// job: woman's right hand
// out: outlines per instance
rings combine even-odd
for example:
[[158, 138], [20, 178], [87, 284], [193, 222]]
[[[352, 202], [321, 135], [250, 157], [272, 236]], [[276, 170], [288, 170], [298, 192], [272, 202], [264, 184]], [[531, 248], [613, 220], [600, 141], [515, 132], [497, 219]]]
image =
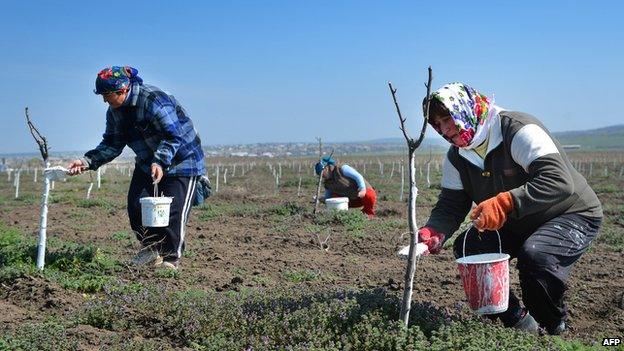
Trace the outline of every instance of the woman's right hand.
[[71, 175], [71, 176], [80, 174], [88, 168], [87, 165], [85, 165], [83, 161], [79, 159], [76, 159], [69, 164], [67, 168], [69, 169], [69, 175]]
[[429, 253], [436, 254], [440, 252], [445, 238], [445, 234], [438, 232], [434, 229], [430, 227], [424, 227], [419, 229], [418, 234], [418, 242], [421, 242], [427, 245]]

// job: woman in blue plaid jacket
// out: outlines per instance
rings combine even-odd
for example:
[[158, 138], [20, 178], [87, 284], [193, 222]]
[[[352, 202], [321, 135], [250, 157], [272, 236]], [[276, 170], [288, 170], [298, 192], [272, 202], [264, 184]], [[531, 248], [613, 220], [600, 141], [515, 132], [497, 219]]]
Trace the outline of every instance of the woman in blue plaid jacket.
[[[200, 138], [185, 110], [174, 97], [153, 86], [144, 84], [135, 68], [112, 66], [102, 70], [97, 74], [95, 94], [101, 95], [103, 99], [109, 106], [106, 116], [106, 128], [101, 143], [94, 149], [89, 151], [80, 159], [72, 161], [68, 167], [72, 175], [79, 174], [86, 170], [95, 170], [120, 155], [125, 146], [130, 147], [136, 155], [136, 163], [127, 198], [127, 207], [131, 227], [141, 244], [141, 248], [132, 261], [137, 265], [153, 265], [176, 270], [184, 249], [185, 229], [195, 191], [196, 181], [205, 173], [204, 156]], [[169, 227], [142, 227], [139, 198], [153, 195], [155, 183], [163, 196], [173, 197], [170, 212]]]

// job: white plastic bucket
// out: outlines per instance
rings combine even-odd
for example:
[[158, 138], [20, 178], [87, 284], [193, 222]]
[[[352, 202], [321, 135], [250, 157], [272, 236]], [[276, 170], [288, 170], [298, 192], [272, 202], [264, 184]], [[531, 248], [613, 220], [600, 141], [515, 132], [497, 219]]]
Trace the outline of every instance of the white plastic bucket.
[[140, 199], [142, 219], [142, 225], [146, 227], [167, 227], [169, 224], [170, 206], [173, 200], [173, 197], [145, 197]]
[[325, 200], [325, 202], [327, 210], [333, 210], [346, 211], [348, 210], [348, 206], [349, 200], [347, 197], [336, 197], [334, 198], [330, 198]]

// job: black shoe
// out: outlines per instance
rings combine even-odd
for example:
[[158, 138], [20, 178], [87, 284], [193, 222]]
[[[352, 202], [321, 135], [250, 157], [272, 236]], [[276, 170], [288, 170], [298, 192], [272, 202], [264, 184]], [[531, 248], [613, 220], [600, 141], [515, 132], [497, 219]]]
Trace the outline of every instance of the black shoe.
[[523, 317], [513, 326], [513, 328], [527, 332], [537, 334], [539, 330], [539, 326], [535, 319], [530, 315], [528, 311], [527, 311]]
[[566, 331], [566, 325], [564, 321], [562, 321], [553, 328], [546, 328], [547, 333], [550, 335], [559, 335]]

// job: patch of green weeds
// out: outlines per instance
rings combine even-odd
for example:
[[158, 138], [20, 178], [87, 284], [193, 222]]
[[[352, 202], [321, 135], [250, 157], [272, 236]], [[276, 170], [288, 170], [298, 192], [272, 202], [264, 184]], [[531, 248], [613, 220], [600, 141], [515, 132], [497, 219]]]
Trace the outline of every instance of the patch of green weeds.
[[27, 323], [19, 326], [12, 332], [0, 337], [0, 350], [19, 350], [60, 351], [72, 351], [78, 349], [78, 341], [69, 339], [65, 326], [56, 322], [47, 322], [43, 323]]
[[14, 202], [26, 205], [30, 205], [37, 204], [40, 200], [40, 199], [37, 195], [33, 194], [22, 194], [16, 199], [14, 199]]
[[400, 298], [381, 289], [354, 291], [328, 291], [311, 293], [305, 288], [274, 289], [270, 291], [244, 289], [222, 293], [194, 290], [173, 292], [160, 285], [134, 292], [113, 292], [108, 290], [88, 303], [76, 317], [79, 323], [114, 331], [140, 331], [151, 338], [163, 340], [165, 344], [173, 344], [198, 350], [299, 350], [303, 349], [316, 350], [492, 350], [579, 349], [580, 343], [549, 337], [539, 337], [509, 328], [504, 328], [461, 317], [462, 313], [437, 307], [427, 303], [413, 303], [410, 313], [410, 324], [407, 328], [398, 321]]
[[601, 184], [593, 187], [594, 189], [597, 194], [609, 194], [619, 192], [623, 191], [622, 190], [622, 189], [618, 184], [612, 183], [608, 183], [604, 184]]
[[260, 275], [256, 275], [251, 277], [252, 281], [257, 284], [260, 285], [266, 286], [267, 284], [268, 286], [271, 281], [272, 280], [268, 277]]
[[94, 246], [63, 242], [57, 239], [49, 239], [45, 260], [45, 268], [43, 272], [37, 272], [34, 264], [37, 254], [37, 244], [34, 238], [26, 238], [16, 229], [7, 227], [0, 221], [0, 280], [10, 283], [25, 274], [40, 274], [49, 279], [57, 282], [64, 287], [84, 292], [96, 292], [115, 279], [111, 274], [120, 270], [121, 266], [117, 261], [104, 254]]
[[320, 276], [320, 272], [316, 272], [311, 270], [287, 270], [283, 273], [283, 277], [287, 280], [294, 283], [298, 283], [317, 280]]
[[617, 251], [624, 250], [624, 233], [622, 232], [621, 225], [617, 224], [617, 220], [609, 217], [605, 217], [604, 221], [599, 234], [595, 241], [608, 245], [611, 250]]
[[225, 212], [223, 208], [222, 207], [215, 204], [209, 203], [204, 203], [203, 205], [199, 206], [198, 211], [199, 209], [199, 214], [198, 216], [199, 220], [204, 221], [212, 219], [218, 217], [223, 214]]
[[[308, 188], [312, 188], [316, 187], [318, 180], [318, 179], [310, 177], [302, 177], [301, 180], [301, 188], [305, 189]], [[295, 187], [295, 188], [299, 186], [299, 178], [298, 176], [294, 178], [290, 178], [282, 182], [281, 181], [281, 186], [284, 187]]]
[[197, 257], [197, 252], [193, 250], [189, 249], [184, 251], [184, 256], [188, 258], [192, 258]]
[[154, 271], [154, 275], [156, 278], [167, 279], [179, 279], [180, 277], [180, 273], [178, 270], [165, 268], [158, 268]]
[[111, 234], [110, 238], [115, 241], [127, 241], [132, 240], [132, 238], [129, 232], [125, 231], [119, 231]]
[[372, 221], [371, 224], [375, 230], [386, 233], [392, 233], [398, 230], [407, 230], [408, 225], [406, 220], [402, 219], [382, 219], [384, 220]]
[[307, 210], [302, 206], [293, 202], [287, 202], [276, 206], [270, 207], [267, 211], [268, 214], [280, 216], [291, 216], [304, 213]]
[[365, 237], [364, 229], [369, 221], [365, 217], [360, 211], [339, 211], [334, 210], [323, 212], [313, 219], [315, 224], [324, 226], [333, 225], [340, 225], [344, 226], [348, 234], [354, 237], [359, 238]]
[[272, 231], [278, 233], [285, 233], [289, 232], [291, 228], [290, 223], [281, 223], [272, 227]]
[[105, 199], [101, 199], [97, 198], [95, 199], [91, 199], [79, 199], [75, 200], [75, 205], [79, 207], [86, 208], [95, 208], [93, 207], [101, 208], [105, 210], [110, 214], [115, 214], [118, 210], [124, 207], [120, 204], [114, 203]]

